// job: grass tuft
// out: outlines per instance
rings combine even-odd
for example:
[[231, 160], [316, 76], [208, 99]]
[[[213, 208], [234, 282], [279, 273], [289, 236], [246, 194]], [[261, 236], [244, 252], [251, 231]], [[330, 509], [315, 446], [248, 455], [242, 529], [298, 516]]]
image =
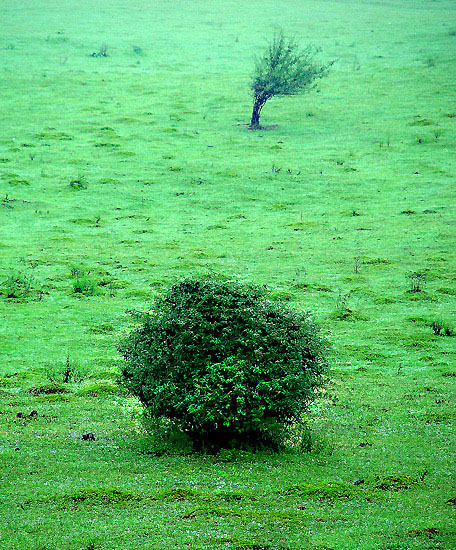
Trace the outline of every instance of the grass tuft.
[[78, 504], [82, 503], [92, 505], [90, 506], [137, 503], [141, 501], [142, 497], [137, 494], [117, 488], [103, 487], [97, 488], [84, 488], [59, 497], [55, 497], [55, 500], [60, 500], [66, 503], [73, 503]]

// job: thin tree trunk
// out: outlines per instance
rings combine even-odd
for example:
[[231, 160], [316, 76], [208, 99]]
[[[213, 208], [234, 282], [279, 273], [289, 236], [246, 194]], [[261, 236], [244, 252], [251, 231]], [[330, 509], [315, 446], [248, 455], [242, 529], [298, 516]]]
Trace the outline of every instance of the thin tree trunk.
[[264, 105], [264, 102], [262, 102], [258, 99], [255, 99], [253, 106], [252, 116], [251, 119], [250, 128], [258, 128], [260, 127], [259, 123], [261, 111]]

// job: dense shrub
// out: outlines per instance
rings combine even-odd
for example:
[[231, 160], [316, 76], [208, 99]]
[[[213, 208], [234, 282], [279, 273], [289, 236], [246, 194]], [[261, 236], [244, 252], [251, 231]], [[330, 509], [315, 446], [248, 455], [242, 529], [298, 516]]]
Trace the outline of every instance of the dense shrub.
[[316, 388], [322, 384], [325, 367], [322, 342], [317, 329], [308, 315], [295, 312], [269, 299], [265, 288], [211, 278], [182, 280], [154, 302], [150, 312], [138, 315], [140, 323], [119, 346], [125, 360], [121, 372], [121, 379], [128, 389], [141, 400], [149, 416], [154, 419], [167, 419], [197, 442], [219, 446], [242, 445], [258, 445], [279, 432], [280, 428], [297, 419], [314, 397]]

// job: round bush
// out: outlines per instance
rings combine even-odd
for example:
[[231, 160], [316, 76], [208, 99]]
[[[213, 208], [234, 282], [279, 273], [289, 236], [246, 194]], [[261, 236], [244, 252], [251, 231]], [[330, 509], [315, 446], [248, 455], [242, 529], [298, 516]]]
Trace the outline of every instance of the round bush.
[[246, 444], [257, 444], [279, 427], [297, 419], [314, 397], [316, 388], [322, 384], [326, 363], [322, 351], [324, 346], [316, 328], [308, 315], [293, 311], [276, 302], [271, 301], [265, 288], [210, 278], [188, 278], [176, 284], [164, 295], [156, 299], [149, 313], [139, 315], [140, 325], [129, 334], [119, 348], [125, 360], [121, 372], [121, 379], [128, 389], [141, 400], [150, 418], [170, 420], [195, 441], [223, 446]]

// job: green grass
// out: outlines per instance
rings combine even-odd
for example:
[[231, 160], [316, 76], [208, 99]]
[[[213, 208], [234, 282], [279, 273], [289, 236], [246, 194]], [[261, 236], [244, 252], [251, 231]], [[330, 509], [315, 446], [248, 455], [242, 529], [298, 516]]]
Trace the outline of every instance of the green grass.
[[[456, 7], [450, 0], [334, 1], [263, 1], [164, 3], [133, 1], [40, 2], [4, 0], [1, 6], [0, 69], [0, 337], [0, 522], [0, 546], [9, 550], [149, 548], [240, 549], [452, 549], [455, 538], [454, 420], [456, 337], [434, 333], [433, 321], [453, 329], [456, 310], [455, 195], [456, 108], [454, 104]], [[151, 298], [179, 277], [210, 269], [270, 287], [276, 296], [298, 309], [313, 311], [332, 347], [331, 381], [307, 415], [312, 451], [274, 454], [223, 453], [219, 456], [144, 453], [139, 403], [114, 388], [118, 368], [117, 339], [131, 325], [125, 310], [146, 310]], [[321, 46], [321, 61], [338, 60], [317, 92], [267, 103], [261, 121], [270, 130], [248, 131], [251, 107], [248, 83], [255, 53], [260, 53], [277, 24], [304, 43]], [[62, 383], [67, 363], [84, 374]], [[94, 433], [96, 441], [82, 441], [86, 432]]]

